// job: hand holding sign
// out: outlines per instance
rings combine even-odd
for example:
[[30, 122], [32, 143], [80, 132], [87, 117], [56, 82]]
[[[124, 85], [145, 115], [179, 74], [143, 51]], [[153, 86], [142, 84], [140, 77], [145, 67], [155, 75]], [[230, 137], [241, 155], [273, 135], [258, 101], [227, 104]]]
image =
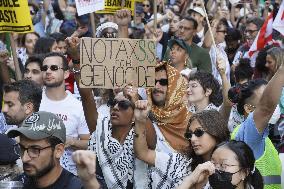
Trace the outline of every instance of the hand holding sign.
[[79, 60], [80, 54], [79, 48], [80, 40], [78, 37], [67, 37], [65, 41], [66, 41], [68, 47], [68, 51], [67, 52], [70, 56], [72, 59]]

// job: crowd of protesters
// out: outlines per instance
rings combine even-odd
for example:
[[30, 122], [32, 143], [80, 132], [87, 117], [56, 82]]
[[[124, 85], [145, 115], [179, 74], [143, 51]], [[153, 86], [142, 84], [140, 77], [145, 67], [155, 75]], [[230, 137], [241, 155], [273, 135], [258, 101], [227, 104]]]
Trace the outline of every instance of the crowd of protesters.
[[[97, 14], [92, 12], [97, 28], [92, 25], [89, 13], [78, 17], [75, 0], [28, 0], [34, 32], [22, 34], [11, 33], [16, 47], [17, 61], [12, 58], [11, 41], [6, 33], [0, 34], [0, 150], [0, 185], [8, 182], [17, 184], [26, 189], [44, 188], [57, 189], [97, 189], [101, 188], [118, 189], [128, 189], [132, 188], [145, 189], [195, 188], [200, 189], [279, 189], [284, 187], [280, 154], [284, 152], [284, 34], [273, 29], [273, 40], [252, 56], [248, 54], [265, 20], [272, 14], [276, 16], [283, 0], [258, 0], [233, 2], [229, 0], [156, 0], [157, 15], [154, 15], [154, 2], [150, 0], [140, 0], [136, 2], [133, 14], [127, 9], [118, 10], [114, 13]], [[79, 87], [80, 74], [80, 41], [81, 37], [147, 39], [155, 40], [156, 47], [155, 86], [151, 88], [138, 88], [130, 84], [122, 88], [107, 89]]]

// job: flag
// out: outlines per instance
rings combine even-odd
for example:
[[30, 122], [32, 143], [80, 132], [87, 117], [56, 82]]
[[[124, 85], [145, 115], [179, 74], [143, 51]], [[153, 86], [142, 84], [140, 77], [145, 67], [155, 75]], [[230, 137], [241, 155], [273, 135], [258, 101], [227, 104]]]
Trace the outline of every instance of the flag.
[[273, 11], [267, 18], [264, 23], [257, 35], [253, 43], [248, 52], [249, 57], [251, 58], [255, 53], [264, 48], [266, 44], [272, 43], [272, 39], [273, 25], [272, 27], [273, 21]]
[[277, 30], [278, 31], [284, 36], [284, 0], [282, 0], [282, 2], [279, 9], [277, 14], [273, 23], [273, 29]]

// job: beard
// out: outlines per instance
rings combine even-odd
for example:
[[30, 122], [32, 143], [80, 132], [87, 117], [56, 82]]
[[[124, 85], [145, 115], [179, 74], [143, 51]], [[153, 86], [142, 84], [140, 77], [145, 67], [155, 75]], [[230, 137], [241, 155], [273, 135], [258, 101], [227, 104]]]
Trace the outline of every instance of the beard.
[[159, 93], [166, 94], [162, 91], [158, 90], [154, 88], [152, 92], [152, 97], [153, 104], [159, 107], [161, 107], [165, 105], [165, 100], [156, 100], [154, 96], [153, 96], [155, 93]]
[[[34, 179], [36, 179], [40, 178], [44, 176], [52, 170], [55, 166], [55, 162], [52, 155], [51, 157], [50, 155], [50, 160], [48, 164], [49, 165], [45, 165], [47, 166], [40, 168], [42, 169], [36, 170], [37, 171], [33, 174], [27, 174], [25, 171], [25, 175], [26, 174]], [[31, 166], [27, 163], [24, 163], [23, 166], [24, 170], [26, 166]]]
[[44, 81], [44, 85], [47, 87], [51, 88], [55, 88], [61, 86], [64, 81], [63, 79], [63, 81], [59, 81], [52, 83], [48, 83]]
[[21, 120], [13, 118], [12, 118], [6, 114], [4, 113], [3, 112], [6, 122], [7, 125], [19, 125], [23, 122], [25, 118], [21, 119]]

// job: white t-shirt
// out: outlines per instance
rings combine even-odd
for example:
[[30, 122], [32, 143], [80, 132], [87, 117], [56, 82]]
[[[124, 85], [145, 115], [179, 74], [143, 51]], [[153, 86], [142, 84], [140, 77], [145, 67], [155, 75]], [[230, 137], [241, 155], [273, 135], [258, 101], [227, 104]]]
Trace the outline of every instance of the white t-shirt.
[[[45, 91], [43, 91], [42, 100], [40, 106], [40, 111], [45, 111], [50, 112], [55, 114], [62, 119], [65, 125], [66, 129], [66, 136], [74, 138], [79, 139], [79, 135], [84, 134], [89, 134], [89, 130], [86, 122], [81, 102], [74, 97], [73, 96], [69, 91], [66, 91], [67, 95], [68, 96], [64, 99], [59, 101], [55, 101], [51, 100], [46, 96]], [[76, 175], [77, 175], [77, 173], [76, 166], [71, 157], [74, 150], [73, 149], [69, 149], [67, 148], [64, 153], [60, 160], [61, 166]]]

